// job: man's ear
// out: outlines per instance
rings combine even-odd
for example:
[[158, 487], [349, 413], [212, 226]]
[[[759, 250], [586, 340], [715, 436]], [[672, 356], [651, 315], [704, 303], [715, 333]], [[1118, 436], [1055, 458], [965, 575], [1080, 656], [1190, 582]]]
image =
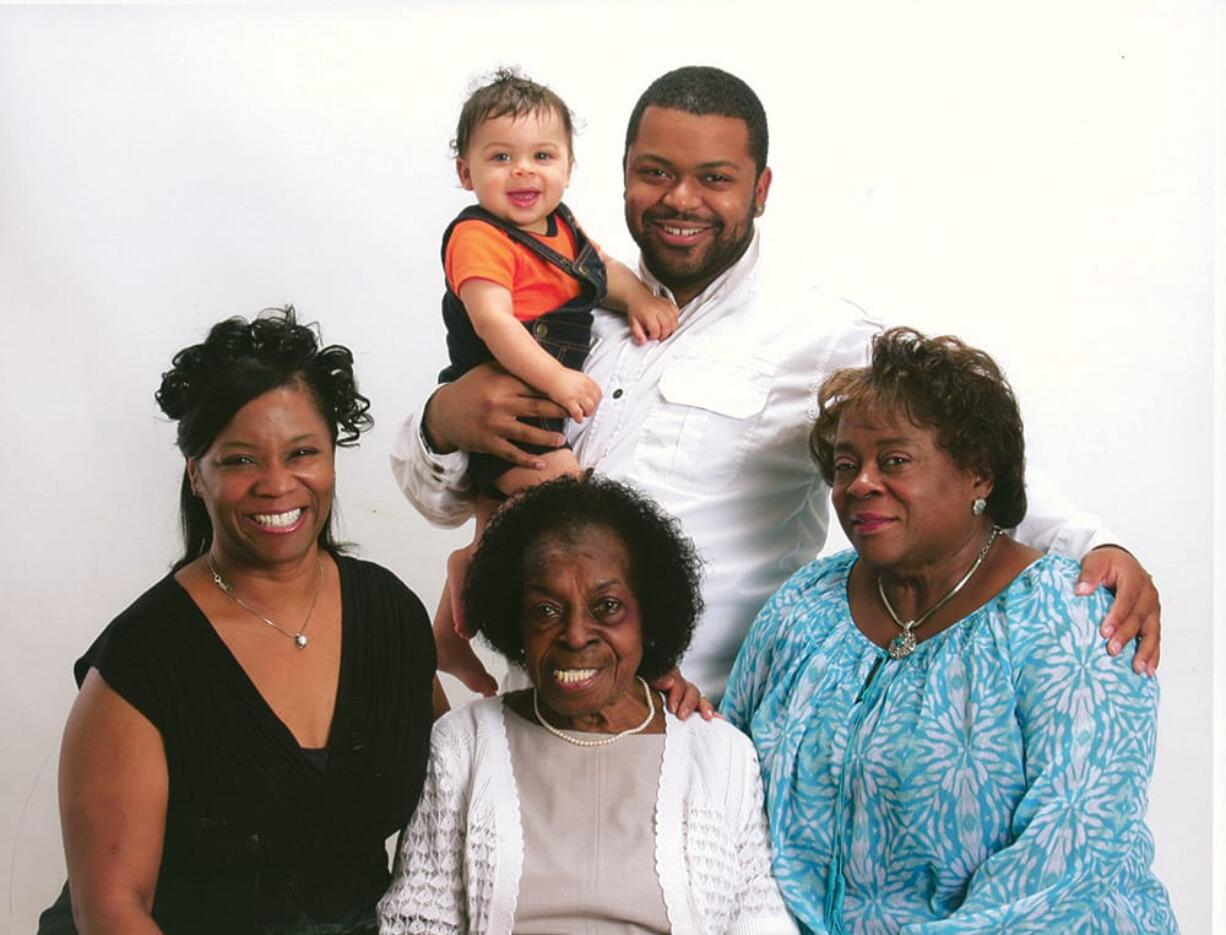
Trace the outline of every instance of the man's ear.
[[765, 211], [770, 187], [772, 179], [772, 173], [770, 167], [765, 167], [759, 175], [754, 186], [754, 212], [755, 216], [761, 216]]

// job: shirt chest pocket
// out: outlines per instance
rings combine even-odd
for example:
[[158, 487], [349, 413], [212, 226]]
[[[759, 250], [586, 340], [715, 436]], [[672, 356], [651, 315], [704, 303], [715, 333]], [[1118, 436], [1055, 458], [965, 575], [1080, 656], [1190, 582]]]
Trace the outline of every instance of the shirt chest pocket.
[[678, 487], [699, 490], [719, 489], [738, 479], [750, 449], [754, 448], [770, 390], [771, 371], [762, 362], [690, 357], [671, 361], [659, 381], [657, 397], [644, 423], [635, 451], [636, 469]]

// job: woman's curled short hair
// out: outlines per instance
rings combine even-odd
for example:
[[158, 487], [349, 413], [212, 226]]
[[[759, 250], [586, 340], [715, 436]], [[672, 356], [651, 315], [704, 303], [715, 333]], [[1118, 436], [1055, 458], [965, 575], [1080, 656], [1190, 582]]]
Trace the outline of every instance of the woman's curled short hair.
[[589, 473], [581, 478], [565, 477], [526, 489], [494, 516], [487, 527], [468, 572], [463, 597], [466, 626], [481, 636], [511, 663], [523, 665], [524, 655], [521, 622], [526, 555], [539, 543], [559, 537], [573, 537], [588, 529], [606, 529], [623, 545], [629, 562], [629, 585], [639, 604], [643, 636], [643, 655], [638, 674], [647, 679], [657, 678], [675, 667], [688, 646], [703, 605], [700, 590], [701, 562], [692, 543], [681, 531], [677, 520], [669, 516], [652, 500], [627, 485]]
[[1021, 522], [1026, 512], [1024, 435], [1020, 413], [1013, 391], [998, 365], [989, 355], [952, 336], [928, 337], [912, 328], [897, 327], [874, 337], [868, 367], [840, 369], [828, 377], [819, 390], [819, 415], [810, 437], [810, 447], [826, 483], [833, 484], [835, 438], [841, 416], [852, 405], [900, 414], [919, 427], [934, 430], [938, 442], [959, 468], [971, 470], [992, 480], [992, 490], [987, 499], [987, 514], [1000, 526], [1010, 528]]

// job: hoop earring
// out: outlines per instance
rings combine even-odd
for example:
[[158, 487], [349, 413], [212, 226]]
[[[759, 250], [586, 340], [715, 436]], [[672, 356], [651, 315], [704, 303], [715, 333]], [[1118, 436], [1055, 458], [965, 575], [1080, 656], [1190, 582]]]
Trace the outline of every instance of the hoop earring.
[[982, 516], [986, 509], [986, 500], [981, 497], [973, 500], [971, 507], [972, 514], [976, 516]]

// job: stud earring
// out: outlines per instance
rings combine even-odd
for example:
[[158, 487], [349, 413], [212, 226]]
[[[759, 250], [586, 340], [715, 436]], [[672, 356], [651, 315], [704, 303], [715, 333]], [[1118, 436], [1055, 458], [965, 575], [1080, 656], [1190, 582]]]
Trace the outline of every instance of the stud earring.
[[986, 506], [986, 500], [981, 497], [975, 499], [972, 503], [971, 510], [974, 516], [981, 516], [985, 512]]

